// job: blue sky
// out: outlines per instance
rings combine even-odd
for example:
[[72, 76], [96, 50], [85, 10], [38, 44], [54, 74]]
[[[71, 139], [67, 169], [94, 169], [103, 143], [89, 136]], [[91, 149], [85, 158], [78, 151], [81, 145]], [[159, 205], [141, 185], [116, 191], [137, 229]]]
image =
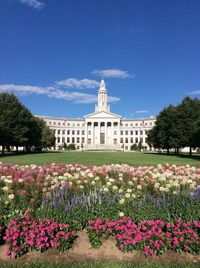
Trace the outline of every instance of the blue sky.
[[200, 97], [200, 0], [136, 0], [1, 0], [0, 7], [0, 91], [14, 92], [23, 104], [29, 108], [33, 114], [66, 117], [81, 117], [94, 111], [98, 87], [103, 73], [110, 98], [111, 111], [126, 117], [147, 117], [158, 114], [161, 109], [170, 104], [178, 104], [185, 96]]

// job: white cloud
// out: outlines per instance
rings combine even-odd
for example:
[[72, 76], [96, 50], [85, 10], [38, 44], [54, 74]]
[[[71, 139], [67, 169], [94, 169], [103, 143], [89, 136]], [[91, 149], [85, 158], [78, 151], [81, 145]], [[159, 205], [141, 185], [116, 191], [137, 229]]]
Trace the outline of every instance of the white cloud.
[[108, 69], [104, 70], [95, 70], [90, 73], [93, 74], [97, 76], [100, 76], [110, 78], [134, 78], [135, 76], [136, 75], [131, 75], [126, 71], [118, 69]]
[[38, 0], [18, 0], [23, 4], [28, 5], [28, 6], [33, 8], [36, 9], [40, 10], [44, 8], [45, 4], [42, 2]]
[[[88, 94], [80, 92], [71, 92], [62, 90], [56, 87], [44, 87], [36, 86], [26, 85], [4, 84], [5, 85], [0, 85], [0, 92], [7, 92], [12, 93], [10, 92], [16, 93], [22, 95], [34, 94], [39, 95], [44, 95], [51, 98], [60, 99], [73, 102], [76, 103], [80, 103], [84, 104], [95, 103], [97, 102], [97, 96], [92, 94]], [[120, 100], [120, 98], [112, 96], [109, 96], [109, 102], [115, 102]]]
[[54, 83], [58, 86], [62, 86], [68, 88], [79, 88], [77, 89], [82, 88], [95, 88], [99, 86], [99, 82], [95, 81], [97, 80], [85, 79], [79, 80], [75, 78], [67, 78], [69, 79], [58, 81], [57, 81]]
[[198, 90], [194, 90], [188, 93], [190, 95], [200, 95], [200, 89], [196, 89]]
[[147, 113], [150, 111], [144, 110], [139, 110], [134, 113], [138, 114], [142, 114]]

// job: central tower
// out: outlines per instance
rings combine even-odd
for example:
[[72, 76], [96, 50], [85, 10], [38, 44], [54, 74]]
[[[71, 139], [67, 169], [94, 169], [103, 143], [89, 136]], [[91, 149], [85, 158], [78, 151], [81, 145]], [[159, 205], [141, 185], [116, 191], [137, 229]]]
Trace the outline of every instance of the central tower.
[[110, 112], [110, 106], [108, 104], [107, 89], [106, 89], [104, 80], [102, 79], [100, 83], [100, 87], [98, 91], [98, 106], [97, 104], [95, 110], [96, 112], [105, 111]]

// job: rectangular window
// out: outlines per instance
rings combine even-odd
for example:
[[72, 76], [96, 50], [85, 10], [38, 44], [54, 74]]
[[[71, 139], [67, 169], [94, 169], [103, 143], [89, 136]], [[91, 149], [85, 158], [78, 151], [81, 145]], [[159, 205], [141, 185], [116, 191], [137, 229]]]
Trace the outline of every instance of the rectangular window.
[[75, 143], [75, 139], [76, 138], [72, 137], [72, 143]]
[[114, 126], [118, 126], [118, 122], [114, 122], [113, 126], [114, 124]]
[[70, 135], [70, 130], [68, 130], [67, 133], [67, 135]]
[[133, 143], [133, 138], [131, 136], [130, 141], [130, 143]]
[[66, 138], [62, 137], [62, 143], [65, 143], [65, 139]]
[[130, 131], [130, 134], [133, 135], [133, 131]]
[[135, 134], [136, 135], [138, 135], [138, 131], [136, 129]]
[[58, 134], [60, 134], [60, 130], [58, 130]]
[[60, 143], [60, 137], [56, 138], [58, 139], [58, 143]]
[[136, 144], [138, 144], [138, 138], [135, 139]]
[[91, 131], [89, 129], [88, 134], [89, 135], [91, 135]]
[[117, 135], [117, 131], [114, 131], [114, 135]]
[[80, 133], [79, 129], [77, 132], [77, 135], [81, 134]]
[[120, 138], [120, 143], [123, 143], [123, 138]]
[[121, 131], [121, 135], [123, 135], [123, 131]]
[[82, 135], [84, 135], [84, 130], [82, 130]]
[[67, 143], [70, 143], [70, 139], [71, 138], [67, 137]]
[[65, 130], [64, 131], [63, 129], [62, 134], [65, 135]]
[[73, 129], [72, 134], [73, 135], [75, 135], [75, 131]]
[[82, 143], [84, 143], [84, 138], [82, 138]]
[[144, 134], [143, 133], [142, 129], [141, 131], [140, 129], [140, 135]]
[[77, 137], [77, 143], [80, 143], [80, 139], [81, 138]]
[[125, 131], [125, 134], [128, 135], [128, 131]]
[[128, 138], [126, 138], [125, 141], [125, 143], [128, 143]]

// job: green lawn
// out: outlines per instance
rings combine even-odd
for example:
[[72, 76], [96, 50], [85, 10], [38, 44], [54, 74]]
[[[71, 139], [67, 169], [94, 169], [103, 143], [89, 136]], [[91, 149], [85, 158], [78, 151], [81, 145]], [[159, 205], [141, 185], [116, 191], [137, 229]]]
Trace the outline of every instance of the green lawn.
[[154, 153], [135, 153], [131, 152], [127, 153], [119, 152], [77, 152], [47, 152], [26, 154], [16, 155], [12, 155], [0, 156], [0, 161], [2, 162], [13, 163], [21, 165], [34, 164], [40, 164], [56, 162], [59, 163], [79, 163], [84, 164], [99, 165], [116, 163], [121, 164], [123, 163], [134, 166], [143, 165], [154, 165], [167, 163], [171, 164], [182, 165], [188, 164], [196, 166], [200, 166], [200, 156], [195, 156], [191, 157], [184, 155], [180, 156], [160, 154]]

